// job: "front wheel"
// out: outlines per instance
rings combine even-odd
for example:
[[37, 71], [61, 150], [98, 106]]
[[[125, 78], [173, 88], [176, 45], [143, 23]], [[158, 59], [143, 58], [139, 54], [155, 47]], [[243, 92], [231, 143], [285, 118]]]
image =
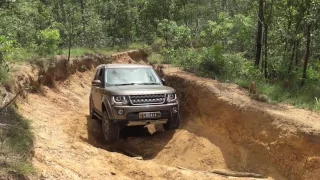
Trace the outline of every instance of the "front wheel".
[[119, 126], [110, 120], [109, 119], [106, 111], [103, 111], [102, 116], [102, 125], [104, 138], [107, 143], [112, 143], [118, 140], [119, 138], [119, 134], [120, 130]]
[[171, 130], [178, 129], [178, 128], [180, 124], [180, 117], [179, 115], [175, 118], [173, 118], [165, 124], [163, 124], [163, 128], [167, 131], [167, 130]]

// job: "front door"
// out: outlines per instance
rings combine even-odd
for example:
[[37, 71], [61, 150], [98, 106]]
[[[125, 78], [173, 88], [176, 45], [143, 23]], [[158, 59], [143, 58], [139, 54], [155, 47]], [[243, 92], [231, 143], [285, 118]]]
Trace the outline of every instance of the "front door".
[[103, 91], [105, 84], [105, 79], [104, 81], [105, 74], [104, 76], [105, 72], [105, 70], [106, 69], [102, 68], [99, 73], [97, 78], [98, 78], [99, 81], [100, 79], [101, 84], [100, 86], [96, 88], [97, 92], [96, 94], [97, 94], [95, 98], [96, 98], [96, 102], [97, 104], [96, 108], [98, 112], [102, 114], [102, 103], [103, 95]]
[[[98, 107], [102, 105], [100, 103], [99, 105], [99, 100], [100, 94], [99, 96], [101, 86], [97, 85], [94, 85], [93, 83], [92, 88], [92, 92], [91, 90], [92, 94], [93, 104], [94, 109], [98, 111], [98, 113], [100, 113], [99, 110], [100, 108]], [[94, 78], [94, 80], [100, 80], [100, 76], [102, 69], [98, 69], [96, 72], [96, 74]]]

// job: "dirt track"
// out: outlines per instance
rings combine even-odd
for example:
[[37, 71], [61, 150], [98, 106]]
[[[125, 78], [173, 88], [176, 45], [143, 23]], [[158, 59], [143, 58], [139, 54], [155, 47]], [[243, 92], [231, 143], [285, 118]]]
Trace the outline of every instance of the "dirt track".
[[[31, 120], [36, 139], [35, 146], [35, 155], [32, 161], [42, 179], [226, 179], [226, 177], [206, 172], [215, 169], [228, 169], [260, 173], [276, 179], [300, 179], [307, 176], [307, 179], [317, 179], [319, 168], [318, 159], [319, 147], [317, 143], [310, 144], [293, 133], [283, 133], [283, 131], [289, 132], [296, 123], [289, 122], [273, 121], [274, 117], [270, 117], [266, 114], [255, 109], [247, 112], [249, 104], [253, 103], [241, 97], [247, 96], [235, 86], [221, 86], [220, 97], [212, 96], [216, 93], [212, 90], [206, 90], [204, 80], [170, 69], [165, 72], [169, 81], [179, 92], [181, 98], [185, 98], [183, 102], [185, 116], [182, 121], [181, 129], [175, 131], [163, 132], [161, 128], [155, 127], [158, 131], [154, 133], [154, 129], [150, 127], [149, 132], [145, 130], [140, 134], [130, 132], [124, 135], [130, 137], [121, 141], [115, 146], [110, 147], [103, 145], [98, 136], [101, 129], [98, 121], [88, 119], [88, 101], [92, 71], [77, 72], [68, 78], [67, 76], [50, 81], [51, 88], [44, 86], [40, 92], [29, 94], [27, 99], [23, 100], [19, 103], [19, 110], [21, 114]], [[310, 123], [304, 127], [300, 126], [299, 133], [314, 130], [312, 122], [317, 122], [318, 114], [313, 114]], [[121, 153], [124, 148], [144, 157], [143, 161], [131, 158]], [[293, 140], [293, 145], [286, 147], [278, 141], [278, 136], [284, 136], [281, 141]], [[132, 58], [127, 56], [116, 55], [114, 59], [125, 63]], [[229, 103], [227, 92], [240, 94], [240, 98], [232, 98], [232, 102]], [[31, 76], [39, 71], [27, 70]], [[191, 85], [185, 78], [194, 78]], [[260, 129], [256, 131], [250, 131], [247, 129], [255, 129], [257, 125]], [[177, 169], [178, 165], [191, 170]], [[292, 159], [288, 161], [280, 158], [282, 157]], [[205, 81], [210, 84], [215, 82]], [[292, 153], [292, 147], [296, 153]], [[300, 162], [306, 163], [300, 166]], [[243, 107], [238, 107], [241, 103]], [[274, 127], [278, 131], [273, 131]], [[308, 168], [308, 173], [304, 171]]]
[[41, 177], [47, 179], [104, 179], [108, 178], [117, 179], [210, 179], [224, 178], [213, 174], [194, 171], [180, 170], [174, 167], [178, 165], [188, 168], [198, 169], [201, 170], [214, 168], [225, 168], [224, 160], [221, 152], [219, 148], [204, 138], [199, 137], [185, 130], [181, 130], [174, 132], [159, 133], [153, 136], [134, 137], [121, 143], [122, 147], [133, 150], [133, 147], [144, 149], [145, 154], [140, 154], [150, 160], [141, 161], [130, 158], [120, 153], [114, 152], [109, 152], [109, 147], [103, 146], [95, 136], [94, 132], [99, 133], [98, 127], [88, 116], [88, 93], [90, 88], [88, 85], [92, 76], [91, 72], [74, 74], [69, 80], [59, 84], [56, 89], [44, 88], [43, 94], [30, 94], [27, 100], [20, 105], [20, 112], [27, 118], [32, 119], [32, 123], [36, 137], [35, 154], [33, 161], [36, 168], [40, 170]]

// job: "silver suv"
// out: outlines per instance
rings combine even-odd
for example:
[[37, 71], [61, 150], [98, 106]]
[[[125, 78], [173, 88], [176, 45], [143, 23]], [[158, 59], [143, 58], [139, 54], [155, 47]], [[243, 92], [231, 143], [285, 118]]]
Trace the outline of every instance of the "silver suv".
[[91, 118], [96, 118], [101, 120], [104, 137], [107, 142], [113, 142], [119, 139], [119, 133], [121, 129], [126, 126], [144, 126], [150, 124], [162, 124], [165, 130], [175, 129], [179, 127], [180, 121], [179, 108], [179, 104], [175, 89], [165, 86], [165, 81], [159, 77], [152, 67], [148, 65], [124, 64], [103, 64], [96, 68], [90, 95], [90, 114]]

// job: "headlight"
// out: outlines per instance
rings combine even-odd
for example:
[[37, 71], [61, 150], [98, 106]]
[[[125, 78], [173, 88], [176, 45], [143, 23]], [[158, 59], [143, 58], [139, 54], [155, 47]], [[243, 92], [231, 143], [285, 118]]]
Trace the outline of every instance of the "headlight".
[[116, 104], [117, 103], [122, 103], [123, 105], [127, 105], [128, 103], [128, 99], [127, 101], [126, 96], [114, 96], [114, 98], [113, 98]]
[[167, 102], [169, 103], [176, 102], [177, 98], [177, 95], [175, 94], [167, 94]]

